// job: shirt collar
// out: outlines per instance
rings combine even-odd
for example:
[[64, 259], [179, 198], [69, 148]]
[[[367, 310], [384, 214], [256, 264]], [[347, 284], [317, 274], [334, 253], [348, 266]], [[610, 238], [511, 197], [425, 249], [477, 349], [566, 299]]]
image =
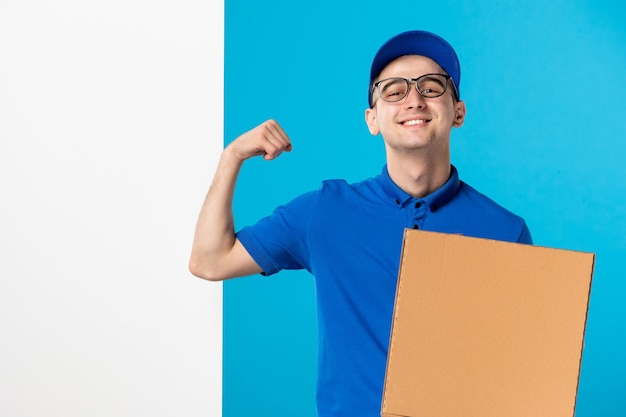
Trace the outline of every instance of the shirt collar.
[[385, 163], [380, 176], [380, 183], [386, 196], [396, 205], [402, 207], [414, 201], [421, 201], [427, 204], [431, 211], [435, 211], [449, 202], [457, 193], [460, 187], [460, 182], [458, 172], [456, 168], [452, 165], [450, 176], [446, 183], [436, 191], [420, 199], [414, 197], [407, 193], [394, 183], [389, 175], [387, 166]]

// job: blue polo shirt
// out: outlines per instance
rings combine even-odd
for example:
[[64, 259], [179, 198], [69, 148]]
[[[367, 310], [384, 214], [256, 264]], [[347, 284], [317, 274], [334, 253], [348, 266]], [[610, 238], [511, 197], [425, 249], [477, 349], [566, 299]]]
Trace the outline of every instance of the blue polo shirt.
[[411, 228], [522, 243], [532, 243], [530, 233], [523, 219], [507, 210], [460, 180], [456, 169], [452, 166], [450, 179], [438, 190], [423, 198], [414, 198], [401, 189], [390, 179], [386, 165], [380, 175], [355, 184], [340, 180], [325, 181], [319, 190], [307, 193], [276, 209], [273, 214], [238, 232], [237, 237], [267, 276], [284, 269], [307, 269], [314, 277], [316, 286], [318, 326], [318, 366], [317, 405], [319, 417], [379, 417], [396, 286], [404, 228]]

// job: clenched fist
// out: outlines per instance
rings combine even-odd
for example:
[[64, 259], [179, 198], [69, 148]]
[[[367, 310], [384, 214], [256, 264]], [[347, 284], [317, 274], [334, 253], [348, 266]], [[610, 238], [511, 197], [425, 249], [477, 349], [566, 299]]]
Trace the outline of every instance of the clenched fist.
[[262, 156], [266, 160], [271, 160], [276, 158], [284, 151], [290, 152], [292, 149], [291, 141], [280, 125], [274, 120], [270, 119], [243, 134], [233, 141], [228, 147], [233, 154], [242, 161], [255, 156]]

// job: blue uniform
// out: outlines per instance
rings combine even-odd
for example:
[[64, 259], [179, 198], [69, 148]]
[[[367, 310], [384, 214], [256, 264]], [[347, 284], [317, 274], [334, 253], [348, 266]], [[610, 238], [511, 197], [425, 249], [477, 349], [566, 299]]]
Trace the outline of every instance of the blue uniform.
[[452, 167], [450, 178], [440, 189], [423, 198], [414, 198], [393, 183], [385, 166], [380, 175], [352, 185], [340, 180], [325, 181], [319, 190], [307, 193], [276, 209], [273, 214], [238, 232], [237, 237], [267, 275], [286, 269], [306, 269], [314, 275], [317, 295], [319, 344], [317, 403], [319, 417], [379, 417], [399, 262], [404, 229], [411, 228], [523, 243], [532, 243], [530, 233], [523, 219], [500, 206], [460, 180], [456, 169]]

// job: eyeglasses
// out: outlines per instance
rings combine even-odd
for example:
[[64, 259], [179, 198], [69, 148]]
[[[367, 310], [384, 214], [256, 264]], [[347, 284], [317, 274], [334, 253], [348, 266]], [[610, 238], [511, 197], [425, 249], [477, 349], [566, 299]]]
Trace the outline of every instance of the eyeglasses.
[[407, 79], [399, 77], [388, 78], [379, 81], [372, 85], [371, 95], [376, 91], [381, 99], [387, 102], [397, 102], [402, 100], [408, 95], [410, 84], [414, 82], [417, 90], [420, 95], [427, 98], [435, 98], [443, 95], [447, 89], [448, 81], [452, 77], [445, 74], [426, 74], [416, 78]]

